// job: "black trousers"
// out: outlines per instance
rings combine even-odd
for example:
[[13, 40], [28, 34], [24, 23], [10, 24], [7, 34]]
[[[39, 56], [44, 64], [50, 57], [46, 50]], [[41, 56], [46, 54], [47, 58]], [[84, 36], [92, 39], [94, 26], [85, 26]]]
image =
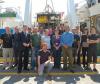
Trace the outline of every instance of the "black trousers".
[[25, 48], [21, 50], [20, 53], [19, 57], [18, 58], [18, 71], [22, 71], [22, 68], [27, 69], [28, 67], [29, 55], [29, 48]]
[[17, 66], [18, 64], [18, 58], [20, 54], [20, 49], [18, 48], [14, 48], [14, 58], [15, 62], [14, 65]]
[[84, 68], [86, 65], [87, 67], [87, 60], [88, 48], [86, 47], [82, 47], [82, 52], [83, 60], [82, 60]]
[[61, 49], [57, 50], [54, 48], [53, 50], [54, 62], [54, 67], [56, 68], [60, 68], [61, 66], [61, 62], [60, 64], [61, 60]]
[[93, 47], [89, 47], [88, 50], [88, 55], [87, 62], [89, 63], [94, 62], [92, 63], [97, 63], [97, 47], [95, 46], [91, 46]]
[[81, 65], [81, 60], [80, 59], [81, 53], [80, 55], [81, 49], [80, 47], [77, 54], [77, 64], [80, 65]]

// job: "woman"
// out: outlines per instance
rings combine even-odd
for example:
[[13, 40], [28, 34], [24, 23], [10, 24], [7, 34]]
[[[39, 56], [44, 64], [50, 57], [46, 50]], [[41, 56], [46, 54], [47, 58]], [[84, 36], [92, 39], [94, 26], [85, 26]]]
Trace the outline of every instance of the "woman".
[[[38, 73], [39, 75], [43, 75], [44, 74], [42, 73], [47, 70], [47, 72], [49, 72], [51, 70], [52, 66], [50, 63], [51, 59], [50, 51], [49, 51], [46, 43], [42, 43], [41, 48], [41, 49], [38, 54]], [[46, 69], [46, 70], [45, 70], [45, 69]]]
[[88, 50], [88, 45], [87, 41], [88, 37], [88, 30], [86, 29], [84, 29], [83, 33], [82, 31], [81, 42], [82, 51], [83, 61], [82, 59], [83, 65], [84, 70], [87, 66], [87, 59], [86, 61]]
[[61, 52], [60, 39], [59, 30], [55, 30], [55, 35], [53, 37], [52, 42], [53, 46], [53, 50], [54, 62], [54, 68], [60, 68], [61, 66], [60, 67], [61, 57]]

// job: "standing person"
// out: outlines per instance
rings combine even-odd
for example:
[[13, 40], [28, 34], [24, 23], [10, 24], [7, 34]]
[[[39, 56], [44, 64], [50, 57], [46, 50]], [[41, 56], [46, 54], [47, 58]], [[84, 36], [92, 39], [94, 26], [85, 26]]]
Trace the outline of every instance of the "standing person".
[[[28, 66], [29, 56], [30, 42], [31, 42], [30, 39], [30, 34], [28, 34], [27, 30], [27, 26], [25, 24], [23, 27], [23, 30], [21, 34], [21, 38], [22, 48], [18, 62], [18, 73], [21, 73], [22, 71], [22, 67], [23, 69], [24, 70], [25, 70], [29, 71]], [[23, 58], [23, 59], [22, 60], [22, 58]]]
[[79, 49], [80, 45], [80, 36], [78, 34], [77, 29], [73, 29], [74, 39], [73, 46], [72, 44], [73, 50], [73, 54], [74, 60], [74, 64], [77, 64], [78, 54]]
[[41, 41], [41, 37], [39, 33], [38, 35], [38, 29], [36, 28], [34, 28], [33, 33], [31, 38], [32, 42], [32, 60], [31, 67], [32, 65], [32, 70], [36, 67], [37, 63], [37, 58], [38, 52], [40, 49]]
[[42, 43], [41, 48], [41, 49], [38, 54], [38, 73], [39, 75], [43, 75], [43, 72], [44, 70], [47, 71], [45, 70], [46, 68], [48, 73], [50, 71], [52, 67], [50, 63], [51, 59], [50, 51], [48, 50], [47, 45], [46, 43]]
[[[2, 69], [6, 69], [7, 65], [9, 69], [10, 68], [11, 68], [13, 64], [12, 61], [13, 63], [13, 52], [12, 43], [13, 37], [10, 31], [10, 28], [8, 27], [5, 28], [6, 32], [7, 33], [2, 34], [0, 38], [2, 40], [3, 48], [3, 55], [4, 61], [3, 66], [4, 68]], [[9, 59], [11, 60], [8, 60]]]
[[53, 48], [51, 49], [53, 49], [54, 63], [54, 68], [56, 68], [60, 69], [61, 65], [60, 63], [61, 61], [61, 51], [60, 40], [61, 36], [59, 34], [59, 30], [55, 30], [55, 35], [53, 35], [52, 40]]
[[18, 58], [20, 54], [21, 44], [21, 36], [19, 30], [19, 29], [16, 25], [15, 30], [15, 34], [13, 36], [13, 47], [14, 51], [15, 63], [13, 67], [19, 66], [18, 65]]
[[87, 43], [88, 37], [88, 30], [86, 29], [84, 29], [82, 33], [81, 40], [81, 44], [82, 52], [83, 60], [82, 58], [83, 68], [86, 69], [87, 65], [87, 58], [88, 48], [89, 44]]
[[[90, 36], [88, 38], [89, 47], [88, 50], [88, 59], [87, 57], [88, 64], [88, 68], [90, 68], [90, 63], [93, 62], [93, 71], [96, 72], [97, 72], [96, 66], [97, 60], [97, 43], [99, 42], [98, 37], [96, 33], [96, 31], [95, 27], [92, 27], [90, 31]], [[92, 58], [93, 58], [93, 59], [92, 60]]]
[[65, 32], [64, 25], [62, 22], [59, 27], [60, 35], [61, 35]]
[[67, 61], [69, 57], [69, 65], [70, 71], [73, 72], [74, 72], [72, 69], [73, 64], [74, 60], [72, 54], [72, 45], [74, 41], [74, 36], [70, 31], [70, 30], [69, 26], [65, 26], [65, 31], [61, 36], [61, 40], [60, 40], [62, 48], [63, 61], [64, 65], [63, 66], [64, 71], [65, 70], [69, 67], [66, 65], [68, 65], [67, 63], [68, 61]]
[[51, 48], [51, 44], [50, 41], [51, 39], [50, 38], [48, 29], [46, 29], [45, 28], [44, 33], [41, 38], [41, 42], [44, 43], [44, 42], [47, 43], [47, 47], [50, 51]]
[[[79, 45], [77, 55], [77, 63], [80, 67], [81, 65], [81, 58], [80, 60], [81, 54], [81, 47], [79, 43]], [[81, 27], [77, 26], [76, 25], [77, 35], [79, 35], [80, 38], [82, 33], [82, 31], [81, 33], [80, 28]], [[80, 39], [81, 41], [81, 38]]]

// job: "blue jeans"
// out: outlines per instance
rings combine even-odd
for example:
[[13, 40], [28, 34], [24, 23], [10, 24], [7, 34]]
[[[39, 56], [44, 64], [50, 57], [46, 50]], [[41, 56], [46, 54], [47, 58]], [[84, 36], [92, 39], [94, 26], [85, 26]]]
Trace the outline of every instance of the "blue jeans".
[[41, 47], [37, 46], [33, 48], [32, 51], [31, 64], [32, 70], [34, 70], [34, 69], [37, 65], [37, 59], [36, 61], [38, 53], [38, 51], [41, 49], [39, 48]]

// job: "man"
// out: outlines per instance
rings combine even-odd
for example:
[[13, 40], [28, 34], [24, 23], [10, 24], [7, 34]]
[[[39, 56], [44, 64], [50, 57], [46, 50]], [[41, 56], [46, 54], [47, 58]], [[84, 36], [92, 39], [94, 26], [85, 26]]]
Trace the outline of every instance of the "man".
[[[21, 56], [17, 59], [19, 59], [18, 62], [18, 73], [21, 73], [23, 67], [23, 70], [25, 70], [29, 71], [28, 66], [29, 55], [30, 43], [30, 34], [28, 34], [27, 30], [27, 26], [25, 24], [23, 27], [23, 30], [21, 34], [21, 41], [22, 47], [20, 55]], [[23, 56], [23, 61], [22, 59]]]
[[62, 48], [63, 61], [64, 63], [63, 69], [66, 70], [68, 66], [67, 65], [67, 60], [69, 57], [69, 67], [71, 72], [75, 72], [70, 68], [72, 68], [73, 62], [74, 60], [72, 54], [72, 45], [74, 40], [74, 36], [70, 31], [70, 30], [69, 26], [65, 26], [65, 31], [61, 36], [61, 40], [60, 40]]
[[77, 61], [78, 58], [79, 60], [78, 56], [78, 52], [80, 47], [80, 36], [78, 34], [77, 29], [73, 29], [74, 39], [73, 46], [72, 44], [73, 50], [73, 54], [74, 60], [74, 64], [75, 64], [79, 63]]
[[31, 66], [32, 64], [32, 71], [35, 67], [37, 62], [36, 60], [38, 52], [40, 49], [41, 41], [41, 37], [39, 33], [38, 35], [38, 29], [36, 28], [34, 28], [33, 33], [31, 38], [32, 42], [32, 61]]
[[47, 43], [48, 49], [49, 50], [51, 50], [51, 43], [50, 42], [51, 38], [50, 38], [48, 29], [46, 29], [45, 28], [44, 33], [41, 37], [41, 42], [45, 43], [43, 42]]
[[82, 51], [82, 55], [83, 59], [82, 60], [83, 64], [83, 68], [86, 69], [87, 67], [87, 61], [86, 57], [87, 59], [88, 48], [89, 44], [87, 43], [88, 37], [88, 29], [84, 29], [82, 32], [81, 39], [81, 46], [80, 44]]
[[[4, 68], [2, 69], [6, 69], [7, 65], [9, 69], [10, 67], [11, 69], [13, 62], [12, 64], [13, 60], [13, 54], [12, 41], [13, 37], [12, 39], [12, 34], [10, 32], [10, 28], [8, 27], [5, 28], [6, 32], [7, 33], [2, 34], [0, 38], [2, 40], [3, 48], [3, 55], [4, 61], [3, 66]], [[8, 59], [9, 59], [9, 60], [8, 61]]]
[[15, 68], [18, 64], [18, 58], [20, 54], [21, 46], [21, 36], [19, 32], [19, 29], [16, 25], [15, 30], [15, 34], [13, 36], [13, 46], [14, 52], [15, 62], [14, 66]]
[[[99, 43], [99, 39], [96, 33], [96, 28], [94, 27], [92, 27], [90, 31], [90, 34], [88, 38], [89, 47], [88, 50], [88, 55], [87, 59], [88, 65], [88, 69], [90, 69], [90, 63], [93, 62], [93, 71], [96, 72], [97, 72], [96, 66], [97, 60], [97, 43]], [[92, 58], [93, 58], [93, 59], [92, 60]]]

